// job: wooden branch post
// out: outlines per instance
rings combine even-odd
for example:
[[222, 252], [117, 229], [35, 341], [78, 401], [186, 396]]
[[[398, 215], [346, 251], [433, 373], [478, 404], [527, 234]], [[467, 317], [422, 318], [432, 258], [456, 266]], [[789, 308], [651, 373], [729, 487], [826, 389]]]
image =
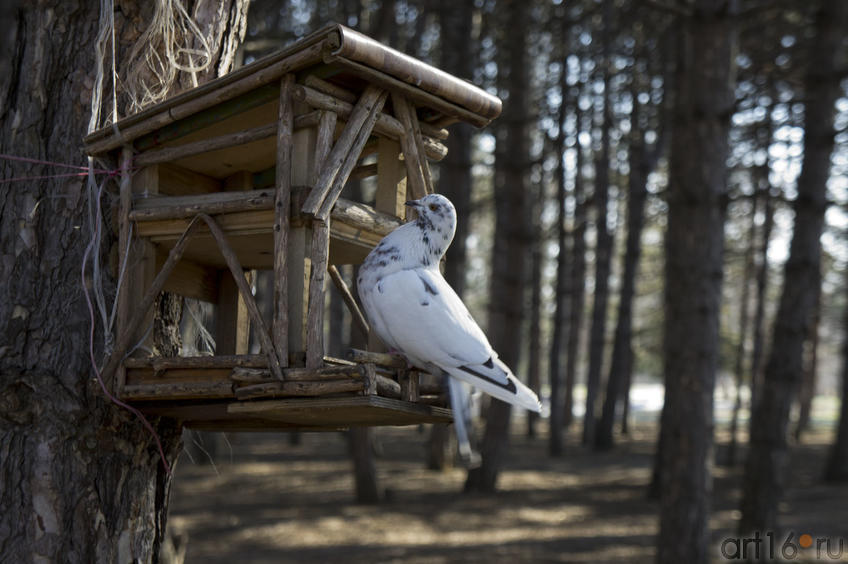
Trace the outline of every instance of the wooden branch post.
[[315, 220], [312, 225], [311, 266], [311, 275], [309, 285], [309, 291], [307, 321], [306, 368], [317, 368], [323, 366], [324, 349], [323, 340], [324, 312], [324, 289], [328, 263], [330, 234], [329, 222]]
[[398, 142], [381, 136], [378, 141], [378, 155], [377, 168], [378, 172], [375, 208], [379, 211], [401, 218], [405, 217], [406, 186], [405, 169], [400, 160], [400, 146]]
[[289, 322], [289, 287], [288, 280], [289, 268], [288, 264], [289, 248], [291, 181], [292, 157], [293, 115], [291, 91], [294, 81], [293, 74], [286, 74], [280, 84], [279, 108], [277, 130], [276, 181], [274, 241], [273, 323], [272, 338], [278, 353], [280, 366], [288, 366]]

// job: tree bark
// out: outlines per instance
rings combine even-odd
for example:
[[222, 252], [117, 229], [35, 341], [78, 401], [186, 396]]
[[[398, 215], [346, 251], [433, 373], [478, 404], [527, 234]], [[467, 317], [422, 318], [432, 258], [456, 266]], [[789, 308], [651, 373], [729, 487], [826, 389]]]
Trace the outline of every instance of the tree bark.
[[628, 401], [622, 397], [624, 384], [629, 380], [633, 361], [632, 342], [632, 313], [636, 284], [636, 280], [641, 254], [641, 239], [644, 222], [648, 175], [653, 167], [651, 160], [645, 149], [643, 133], [640, 129], [640, 106], [638, 102], [637, 89], [633, 87], [631, 122], [633, 132], [629, 154], [630, 174], [628, 181], [627, 228], [626, 248], [623, 259], [620, 295], [617, 311], [617, 321], [609, 374], [602, 413], [595, 436], [595, 448], [600, 449], [612, 448], [613, 442], [613, 430], [617, 406], [621, 400]]
[[[81, 290], [80, 275], [83, 253], [91, 237], [83, 179], [54, 178], [4, 185], [0, 198], [0, 325], [0, 525], [0, 561], [113, 562], [156, 561], [163, 539], [171, 479], [165, 472], [152, 437], [131, 414], [108, 402], [93, 379], [89, 353], [90, 316]], [[0, 152], [75, 165], [84, 165], [82, 139], [87, 129], [95, 66], [94, 57], [100, 17], [97, 3], [44, 1], [36, 6], [22, 3], [8, 10], [11, 72], [0, 75]], [[152, 9], [145, 2], [119, 2], [118, 63]], [[180, 428], [174, 421], [153, 421], [168, 460], [174, 462], [180, 447]], [[1, 178], [48, 175], [68, 172], [39, 165], [2, 165]], [[102, 327], [98, 327], [93, 344], [95, 362], [101, 363], [104, 355]], [[104, 254], [96, 259], [105, 262], [111, 241], [104, 241]], [[114, 294], [114, 281], [105, 280], [106, 294]], [[103, 227], [104, 239], [109, 238], [109, 225]]]
[[571, 238], [571, 266], [569, 280], [569, 306], [567, 348], [567, 358], [565, 372], [563, 412], [563, 427], [567, 429], [573, 421], [573, 395], [577, 372], [585, 310], [586, 280], [586, 239], [588, 204], [585, 194], [583, 168], [585, 163], [584, 152], [579, 140], [579, 135], [582, 129], [584, 115], [578, 104], [575, 109], [577, 133], [574, 186], [574, 222]]
[[825, 480], [831, 482], [848, 482], [848, 305], [844, 311], [842, 354], [842, 367], [841, 371], [842, 381], [842, 388], [840, 416], [835, 438], [829, 452], [824, 474]]
[[728, 135], [733, 104], [733, 60], [735, 37], [733, 17], [725, 0], [696, 0], [692, 15], [679, 23], [680, 33], [669, 171], [668, 222], [666, 236], [664, 354], [665, 401], [661, 431], [660, 530], [656, 560], [661, 563], [707, 563], [711, 552], [708, 522], [712, 490], [711, 475], [713, 436], [713, 393], [719, 353], [719, 317], [723, 271], [724, 228], [727, 182]]
[[788, 422], [791, 405], [798, 388], [803, 368], [803, 344], [814, 311], [816, 295], [820, 284], [821, 236], [827, 202], [827, 181], [830, 171], [830, 158], [834, 143], [834, 105], [840, 91], [836, 63], [848, 11], [846, 4], [838, 0], [824, 0], [816, 16], [816, 29], [811, 46], [817, 62], [810, 66], [805, 81], [805, 144], [802, 168], [797, 185], [798, 194], [794, 203], [795, 218], [790, 253], [784, 268], [784, 283], [775, 321], [771, 352], [767, 361], [761, 390], [752, 416], [750, 446], [745, 472], [740, 533], [774, 530], [777, 524], [777, 508], [782, 496], [786, 479]]
[[821, 285], [819, 285], [816, 294], [813, 318], [810, 322], [810, 329], [804, 347], [802, 361], [803, 365], [800, 389], [798, 396], [798, 417], [793, 434], [795, 442], [800, 443], [804, 432], [808, 430], [817, 379], [820, 317], [821, 319]]
[[[540, 391], [541, 359], [542, 351], [541, 330], [543, 248], [544, 240], [541, 217], [544, 198], [544, 190], [542, 182], [537, 182], [533, 189], [533, 203], [527, 207], [529, 211], [527, 225], [532, 231], [530, 258], [530, 314], [528, 334], [528, 352], [527, 381], [528, 387], [539, 395]], [[527, 436], [531, 438], [536, 436], [536, 427], [539, 417], [537, 413], [527, 411]]]
[[[563, 60], [560, 80], [561, 102], [559, 118], [559, 131], [554, 143], [553, 152], [557, 159], [556, 175], [557, 205], [557, 240], [558, 248], [555, 299], [552, 334], [549, 351], [550, 416], [549, 421], [549, 455], [558, 457], [563, 454], [564, 440], [565, 398], [563, 382], [564, 362], [569, 333], [568, 321], [570, 304], [569, 295], [570, 276], [566, 221], [566, 207], [567, 199], [565, 174], [565, 132], [567, 113], [569, 107], [568, 84], [567, 78], [568, 74], [566, 61]], [[575, 146], [579, 152], [579, 143], [575, 138]], [[575, 129], [579, 131], [579, 124]]]
[[[492, 268], [489, 306], [488, 334], [492, 345], [504, 362], [515, 371], [519, 365], [521, 346], [521, 328], [524, 311], [523, 296], [528, 233], [524, 224], [526, 200], [526, 182], [524, 171], [529, 158], [528, 115], [529, 64], [527, 50], [530, 10], [526, 2], [511, 0], [504, 9], [513, 33], [506, 34], [498, 47], [501, 64], [499, 68], [499, 81], [508, 89], [509, 101], [500, 122], [503, 133], [497, 140], [495, 192], [496, 222], [491, 264]], [[493, 399], [486, 414], [486, 427], [481, 447], [482, 465], [469, 471], [465, 485], [466, 491], [493, 492], [496, 488], [497, 479], [506, 452], [509, 436], [510, 404]]]
[[596, 424], [595, 411], [603, 365], [606, 337], [607, 306], [609, 294], [609, 282], [614, 236], [608, 225], [610, 149], [610, 134], [612, 126], [611, 87], [611, 49], [612, 34], [609, 26], [613, 25], [612, 0], [604, 0], [603, 6], [602, 51], [603, 82], [604, 86], [601, 132], [601, 149], [596, 164], [594, 203], [596, 214], [595, 229], [596, 233], [594, 298], [589, 339], [589, 347], [585, 410], [582, 439], [583, 445], [590, 445], [594, 441]]

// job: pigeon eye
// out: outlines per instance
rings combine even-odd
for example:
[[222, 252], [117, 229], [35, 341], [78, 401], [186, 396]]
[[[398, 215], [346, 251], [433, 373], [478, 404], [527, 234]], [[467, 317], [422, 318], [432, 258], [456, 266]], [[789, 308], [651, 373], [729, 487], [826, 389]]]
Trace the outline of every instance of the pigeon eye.
[[430, 204], [429, 207], [430, 210], [435, 212], [436, 211], [438, 210], [438, 205], [434, 204]]

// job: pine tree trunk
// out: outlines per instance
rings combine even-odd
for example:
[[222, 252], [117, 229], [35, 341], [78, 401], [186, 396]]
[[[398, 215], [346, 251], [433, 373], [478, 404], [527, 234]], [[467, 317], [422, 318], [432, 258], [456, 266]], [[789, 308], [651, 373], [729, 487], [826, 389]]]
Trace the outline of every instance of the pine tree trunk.
[[600, 154], [596, 162], [594, 205], [596, 212], [595, 278], [593, 306], [589, 339], [589, 347], [585, 410], [582, 439], [582, 445], [589, 445], [594, 441], [596, 422], [595, 411], [603, 365], [606, 337], [607, 306], [609, 294], [609, 281], [613, 248], [613, 235], [608, 226], [610, 147], [610, 133], [613, 126], [610, 90], [611, 86], [611, 48], [612, 0], [603, 0], [604, 25], [602, 35], [603, 59], [602, 57], [604, 87]]
[[[543, 185], [539, 181], [533, 189], [534, 203], [528, 207], [528, 225], [532, 232], [532, 249], [530, 253], [530, 314], [528, 336], [528, 352], [527, 385], [538, 395], [540, 391], [541, 357], [542, 353], [541, 332], [542, 284], [543, 250], [544, 240], [542, 230], [541, 214], [544, 197]], [[527, 411], [527, 437], [536, 437], [536, 427], [539, 417], [537, 413]]]
[[564, 156], [565, 148], [565, 132], [567, 113], [570, 103], [567, 80], [567, 66], [563, 63], [560, 81], [560, 88], [562, 99], [559, 118], [559, 131], [552, 150], [557, 159], [556, 175], [557, 205], [557, 239], [558, 249], [555, 300], [552, 334], [549, 349], [549, 374], [550, 396], [549, 439], [548, 451], [551, 456], [559, 456], [563, 454], [564, 438], [565, 398], [563, 387], [564, 360], [569, 332], [568, 322], [570, 302], [569, 288], [570, 276], [566, 221], [566, 189]]
[[839, 0], [824, 0], [816, 18], [816, 32], [811, 51], [816, 54], [816, 64], [810, 66], [806, 79], [805, 106], [805, 144], [802, 168], [797, 185], [798, 194], [794, 203], [795, 218], [790, 253], [784, 268], [784, 284], [775, 321], [771, 352], [767, 361], [759, 397], [752, 414], [750, 446], [745, 472], [740, 532], [775, 530], [777, 523], [777, 509], [785, 487], [787, 458], [787, 435], [790, 408], [799, 386], [803, 367], [803, 344], [814, 311], [816, 295], [820, 284], [821, 236], [827, 203], [827, 181], [830, 171], [830, 158], [834, 143], [834, 105], [840, 91], [836, 65], [836, 59], [848, 12], [847, 5]]
[[657, 561], [661, 563], [707, 563], [711, 552], [708, 517], [710, 513], [713, 434], [713, 393], [719, 354], [719, 318], [723, 269], [723, 254], [729, 121], [734, 102], [733, 89], [734, 17], [724, 0], [696, 0], [692, 15], [680, 22], [680, 39], [669, 166], [668, 222], [666, 236], [664, 354], [665, 401], [661, 433], [660, 526]]
[[[491, 344], [504, 362], [514, 370], [518, 370], [521, 348], [521, 331], [524, 309], [525, 258], [528, 248], [528, 232], [524, 224], [526, 200], [525, 165], [529, 161], [528, 116], [529, 67], [527, 51], [530, 11], [526, 2], [513, 0], [504, 8], [512, 30], [497, 48], [502, 64], [499, 68], [499, 79], [508, 89], [510, 102], [506, 105], [500, 123], [504, 133], [497, 141], [496, 164], [495, 195], [496, 219], [493, 249], [489, 307], [488, 334]], [[493, 399], [486, 414], [486, 427], [481, 447], [482, 465], [469, 471], [465, 486], [467, 491], [494, 492], [507, 447], [509, 436], [510, 404]]]
[[749, 312], [749, 299], [751, 280], [754, 267], [753, 261], [754, 249], [756, 242], [756, 219], [758, 203], [757, 195], [755, 194], [750, 212], [750, 225], [748, 233], [748, 239], [744, 256], [744, 265], [741, 283], [742, 289], [740, 293], [739, 314], [739, 333], [734, 356], [734, 380], [735, 396], [729, 431], [730, 439], [725, 459], [720, 462], [727, 466], [732, 466], [736, 465], [737, 437], [739, 414], [742, 404], [742, 387], [745, 380], [744, 376], [746, 352], [746, 344], [750, 317]]
[[643, 134], [639, 129], [640, 113], [637, 97], [633, 95], [633, 107], [630, 120], [634, 131], [629, 154], [630, 174], [628, 181], [629, 193], [627, 208], [627, 233], [626, 248], [624, 256], [616, 326], [611, 363], [602, 413], [595, 436], [595, 447], [599, 449], [611, 448], [613, 444], [613, 430], [617, 406], [620, 402], [624, 385], [629, 379], [632, 368], [632, 313], [638, 267], [641, 255], [641, 238], [644, 221], [648, 176], [652, 167], [644, 147]]
[[[576, 145], [574, 189], [574, 223], [571, 239], [571, 270], [569, 280], [570, 301], [568, 321], [567, 354], [564, 388], [563, 419], [563, 427], [567, 429], [573, 421], [573, 395], [576, 379], [585, 311], [586, 238], [588, 203], [585, 196], [583, 172], [584, 160], [584, 153], [578, 138]], [[577, 104], [576, 113], [577, 133], [579, 137], [583, 122], [583, 113]]]
[[843, 329], [842, 360], [841, 374], [842, 378], [842, 388], [840, 416], [835, 438], [829, 452], [824, 474], [825, 481], [834, 482], [848, 482], [848, 306], [845, 306]]
[[[164, 533], [171, 479], [165, 472], [152, 437], [132, 415], [107, 401], [94, 381], [89, 354], [90, 316], [80, 287], [82, 257], [91, 235], [83, 179], [53, 179], [4, 184], [0, 196], [0, 339], [0, 531], [0, 562], [156, 562]], [[11, 56], [0, 63], [0, 153], [83, 166], [82, 140], [89, 122], [89, 104], [95, 69], [94, 53], [100, 18], [97, 2], [46, 1], [4, 10]], [[117, 29], [119, 65], [129, 43], [151, 16], [152, 5], [127, 0], [118, 3]], [[168, 460], [173, 463], [180, 449], [180, 427], [174, 420], [153, 421]], [[0, 178], [64, 174], [68, 169], [3, 163]], [[238, 36], [220, 29], [218, 58]], [[94, 359], [99, 363], [104, 359], [100, 327], [94, 337]], [[224, 18], [243, 16], [247, 5], [236, 4], [222, 13]], [[104, 199], [105, 218], [104, 238], [110, 235], [108, 204]], [[114, 292], [114, 281], [106, 280], [107, 294]], [[111, 242], [104, 239], [104, 262]]]
[[764, 343], [765, 308], [769, 269], [768, 251], [774, 220], [774, 205], [771, 195], [768, 180], [768, 170], [763, 170], [760, 182], [765, 186], [761, 188], [761, 196], [764, 201], [764, 218], [760, 236], [760, 246], [758, 250], [759, 257], [757, 266], [756, 277], [755, 310], [752, 329], [752, 346], [750, 366], [750, 397], [750, 412], [753, 413], [759, 396], [759, 391], [762, 387], [762, 360]]
[[819, 341], [819, 329], [821, 313], [821, 286], [818, 285], [813, 317], [810, 324], [809, 334], [804, 346], [802, 375], [800, 389], [798, 395], [798, 417], [793, 434], [795, 442], [801, 442], [803, 433], [807, 431], [809, 427], [812, 405], [815, 393], [817, 378]]

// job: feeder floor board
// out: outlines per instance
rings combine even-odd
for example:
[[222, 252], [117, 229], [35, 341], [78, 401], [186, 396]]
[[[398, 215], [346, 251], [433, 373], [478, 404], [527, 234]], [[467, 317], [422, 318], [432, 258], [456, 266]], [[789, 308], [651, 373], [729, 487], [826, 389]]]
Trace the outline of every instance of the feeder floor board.
[[181, 420], [186, 427], [199, 430], [222, 431], [330, 431], [341, 430], [354, 426], [400, 426], [424, 423], [451, 423], [453, 419], [451, 409], [443, 408], [370, 395], [362, 396], [221, 402], [205, 402], [178, 404], [171, 402], [138, 402], [134, 405], [147, 415], [172, 417]]

